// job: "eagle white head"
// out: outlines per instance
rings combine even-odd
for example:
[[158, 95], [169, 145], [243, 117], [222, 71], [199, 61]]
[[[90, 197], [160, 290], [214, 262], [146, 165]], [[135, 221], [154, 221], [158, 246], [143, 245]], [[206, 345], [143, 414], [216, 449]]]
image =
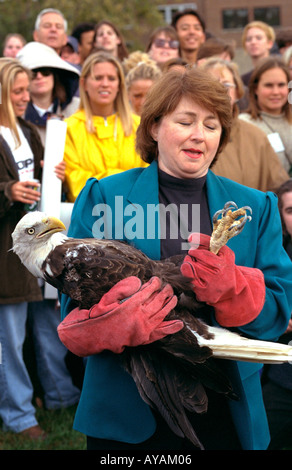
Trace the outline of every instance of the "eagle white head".
[[66, 230], [65, 225], [57, 218], [48, 216], [42, 212], [35, 211], [27, 213], [18, 223], [12, 235], [13, 245], [12, 251], [18, 255], [21, 261], [34, 276], [39, 277], [43, 276], [42, 266], [49, 253], [58, 245], [64, 242], [67, 238], [65, 234], [57, 233]]

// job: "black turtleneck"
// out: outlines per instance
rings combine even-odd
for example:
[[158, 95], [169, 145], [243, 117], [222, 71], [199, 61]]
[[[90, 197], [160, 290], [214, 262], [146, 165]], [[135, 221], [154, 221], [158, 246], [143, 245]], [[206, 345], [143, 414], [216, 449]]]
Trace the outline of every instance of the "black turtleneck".
[[161, 242], [161, 258], [164, 259], [170, 256], [187, 252], [187, 243], [188, 235], [193, 232], [198, 232], [211, 235], [212, 231], [212, 226], [209, 213], [206, 191], [206, 175], [196, 179], [182, 179], [174, 177], [159, 169], [158, 168], [159, 187], [159, 203], [167, 208], [166, 215], [160, 210]]

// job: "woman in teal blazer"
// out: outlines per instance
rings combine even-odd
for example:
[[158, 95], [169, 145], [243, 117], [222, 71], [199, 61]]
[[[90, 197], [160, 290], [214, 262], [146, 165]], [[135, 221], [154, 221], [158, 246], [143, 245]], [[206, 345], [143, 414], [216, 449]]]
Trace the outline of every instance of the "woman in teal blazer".
[[[203, 153], [191, 165], [202, 168], [198, 161], [208, 159], [212, 162], [217, 151], [228, 138], [228, 124], [223, 119], [223, 111], [218, 108], [226, 100], [225, 115], [230, 107], [225, 93], [221, 85], [196, 71], [187, 71], [184, 80], [195, 80], [194, 95], [186, 102], [182, 93], [179, 105], [173, 105], [175, 111], [179, 110], [185, 116], [173, 121], [176, 128], [182, 129], [177, 136], [163, 133], [163, 124], [148, 137], [158, 144], [159, 154], [146, 169], [138, 168], [100, 180], [90, 179], [80, 194], [74, 206], [69, 233], [71, 237], [103, 237], [123, 240], [132, 244], [153, 259], [161, 259], [162, 239], [160, 218], [151, 217], [151, 225], [147, 224], [147, 213], [149, 218], [149, 209], [157, 208], [161, 202], [161, 177], [167, 175], [176, 180], [171, 174], [179, 162], [189, 161], [193, 156], [185, 155], [186, 144], [179, 147], [177, 159], [173, 158], [171, 170], [164, 164], [165, 150], [170, 139], [177, 139], [181, 132], [192, 132], [188, 138], [198, 154]], [[203, 180], [203, 189], [207, 203], [208, 211], [201, 214], [201, 218], [211, 220], [213, 214], [231, 200], [239, 207], [249, 205], [253, 212], [251, 222], [247, 223], [242, 233], [228, 242], [228, 246], [235, 254], [235, 265], [260, 269], [264, 275], [266, 293], [263, 307], [257, 317], [236, 329], [244, 335], [265, 340], [276, 340], [285, 330], [291, 315], [292, 299], [292, 265], [282, 246], [281, 224], [275, 195], [248, 188], [224, 178], [215, 176], [207, 165]], [[131, 377], [120, 366], [119, 355], [105, 351], [88, 358], [81, 397], [74, 424], [75, 429], [93, 438], [111, 440], [131, 444], [143, 443], [155, 433], [156, 421], [151, 410], [141, 398]], [[240, 400], [228, 402], [234, 426], [242, 449], [266, 449], [269, 442], [269, 432], [262, 397], [260, 379], [260, 364], [222, 360]], [[169, 72], [169, 78], [155, 85], [148, 98], [148, 104], [168, 86], [181, 87], [181, 73]], [[220, 132], [215, 154], [209, 143], [214, 135], [214, 122], [209, 126], [209, 114], [215, 108], [215, 120]], [[63, 319], [72, 309], [73, 305], [68, 297], [62, 295], [61, 303]], [[188, 175], [183, 179], [178, 168], [178, 178], [187, 185], [196, 179]], [[206, 99], [202, 107], [202, 95], [211, 96], [210, 104]], [[170, 154], [175, 147], [175, 142], [169, 142]], [[168, 110], [161, 119], [174, 115]], [[145, 128], [142, 114], [142, 128], [145, 137]], [[186, 112], [188, 105], [195, 113]], [[210, 321], [218, 326], [215, 316]], [[199, 96], [200, 108], [195, 107]], [[222, 448], [228, 449], [227, 441]], [[210, 131], [212, 135], [208, 141]]]

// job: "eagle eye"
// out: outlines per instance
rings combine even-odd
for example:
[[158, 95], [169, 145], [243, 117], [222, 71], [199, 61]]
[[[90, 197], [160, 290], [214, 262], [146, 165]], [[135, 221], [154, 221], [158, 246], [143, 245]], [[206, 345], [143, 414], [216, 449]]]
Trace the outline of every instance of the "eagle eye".
[[33, 235], [35, 233], [35, 229], [33, 228], [29, 228], [25, 231], [30, 235]]

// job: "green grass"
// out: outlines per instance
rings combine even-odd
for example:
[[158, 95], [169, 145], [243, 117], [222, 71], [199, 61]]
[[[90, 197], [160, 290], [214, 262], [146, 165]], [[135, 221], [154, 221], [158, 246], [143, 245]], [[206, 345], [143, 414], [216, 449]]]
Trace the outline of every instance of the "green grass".
[[69, 450], [86, 450], [86, 439], [84, 435], [72, 429], [76, 406], [58, 410], [53, 410], [37, 409], [37, 418], [40, 425], [47, 435], [45, 439], [41, 441], [28, 439], [28, 438], [21, 435], [10, 432], [5, 432], [0, 429], [0, 450]]

